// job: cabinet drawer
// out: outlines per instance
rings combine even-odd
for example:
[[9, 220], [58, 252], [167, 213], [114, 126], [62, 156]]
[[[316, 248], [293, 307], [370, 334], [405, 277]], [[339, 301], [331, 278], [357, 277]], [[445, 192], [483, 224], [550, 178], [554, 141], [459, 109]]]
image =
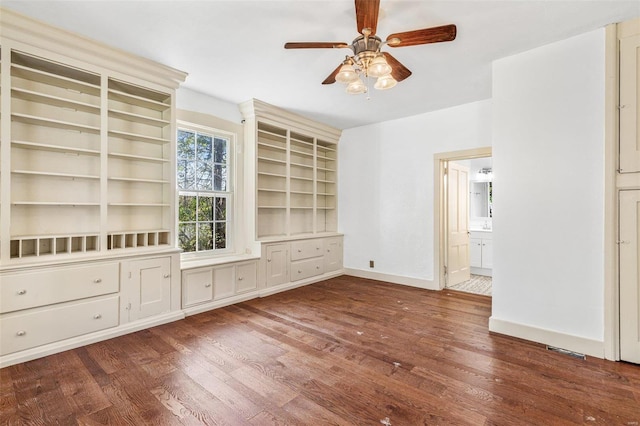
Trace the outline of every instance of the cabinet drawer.
[[291, 281], [295, 281], [307, 278], [314, 276], [324, 274], [324, 258], [322, 257], [310, 259], [296, 262], [291, 264]]
[[312, 240], [295, 241], [291, 242], [291, 260], [293, 261], [311, 258], [323, 255], [323, 239], [314, 239]]
[[115, 263], [78, 267], [60, 268], [3, 276], [0, 288], [0, 313], [4, 313], [101, 295], [119, 292], [119, 264]]
[[77, 336], [116, 326], [118, 325], [119, 295], [106, 298], [34, 310], [30, 312], [7, 314], [0, 316], [0, 355], [11, 353]]

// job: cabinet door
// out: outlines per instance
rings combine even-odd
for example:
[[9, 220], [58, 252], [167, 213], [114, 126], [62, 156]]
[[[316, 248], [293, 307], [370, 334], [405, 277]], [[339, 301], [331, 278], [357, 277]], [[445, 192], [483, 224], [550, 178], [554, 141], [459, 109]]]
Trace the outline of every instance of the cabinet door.
[[213, 300], [213, 286], [212, 273], [211, 269], [208, 268], [203, 270], [184, 271], [182, 283], [183, 291], [183, 307], [195, 305]]
[[478, 267], [478, 268], [482, 267], [482, 239], [472, 238], [470, 240], [470, 266], [473, 267]]
[[235, 267], [231, 265], [229, 266], [223, 266], [217, 267], [212, 270], [213, 278], [213, 290], [214, 300], [216, 300], [232, 296], [235, 294], [235, 280], [234, 275]]
[[482, 239], [482, 268], [489, 269], [493, 269], [492, 260], [492, 240]]
[[640, 98], [640, 50], [640, 33], [620, 40], [620, 111], [619, 115], [620, 121], [619, 125], [620, 131], [620, 168], [622, 173], [640, 171], [640, 120], [638, 120], [638, 102]]
[[325, 241], [325, 247], [324, 270], [326, 272], [330, 272], [338, 270], [342, 268], [343, 251], [342, 248], [342, 238], [330, 238]]
[[620, 356], [622, 360], [640, 364], [640, 242], [639, 238], [640, 232], [640, 191], [634, 190], [632, 191], [620, 191], [619, 208], [620, 213], [619, 234], [620, 306]]
[[273, 244], [266, 247], [266, 286], [273, 286], [285, 283], [289, 281], [288, 266], [288, 244]]
[[257, 288], [257, 269], [256, 262], [249, 262], [251, 263], [240, 264], [236, 266], [236, 293], [243, 293]]
[[171, 293], [171, 257], [164, 257], [162, 258], [157, 258], [133, 261], [129, 262], [129, 284], [125, 290], [129, 296], [130, 304], [130, 309], [129, 320], [136, 320], [156, 315], [170, 311]]

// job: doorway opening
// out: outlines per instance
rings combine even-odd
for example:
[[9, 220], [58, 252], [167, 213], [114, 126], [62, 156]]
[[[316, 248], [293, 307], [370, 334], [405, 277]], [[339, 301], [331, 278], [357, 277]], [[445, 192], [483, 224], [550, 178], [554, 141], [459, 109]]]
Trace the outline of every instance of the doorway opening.
[[445, 288], [490, 296], [492, 284], [493, 266], [492, 258], [493, 200], [493, 172], [491, 147], [436, 154], [434, 158], [435, 162], [434, 224], [435, 232], [434, 280], [440, 289]]

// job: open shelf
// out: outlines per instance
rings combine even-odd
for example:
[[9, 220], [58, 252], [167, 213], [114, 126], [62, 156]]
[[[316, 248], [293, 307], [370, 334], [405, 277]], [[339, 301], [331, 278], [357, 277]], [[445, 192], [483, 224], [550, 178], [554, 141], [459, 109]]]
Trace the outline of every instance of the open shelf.
[[96, 134], [100, 134], [100, 128], [95, 126], [91, 126], [70, 122], [23, 114], [15, 113], [11, 115], [12, 120], [36, 126], [42, 126], [75, 131]]
[[99, 150], [94, 150], [82, 148], [78, 148], [59, 145], [38, 143], [23, 141], [14, 140], [11, 145], [18, 147], [26, 149], [30, 149], [40, 151], [47, 151], [67, 153], [74, 154], [80, 154], [96, 156], [101, 154]]

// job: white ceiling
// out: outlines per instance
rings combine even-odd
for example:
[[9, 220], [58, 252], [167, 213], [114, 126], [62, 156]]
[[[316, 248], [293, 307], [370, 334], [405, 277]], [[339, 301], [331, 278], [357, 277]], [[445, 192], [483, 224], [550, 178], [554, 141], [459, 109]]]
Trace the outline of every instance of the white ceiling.
[[310, 1], [306, 0], [252, 1], [188, 0], [158, 1], [60, 1], [0, 1], [2, 6], [190, 73], [184, 87], [235, 103], [255, 98], [341, 128], [346, 128], [418, 114], [491, 97], [491, 64], [494, 60], [617, 22], [640, 16], [640, 1], [615, 0], [597, 1], [459, 0], [431, 1], [382, 0], [377, 34], [384, 40], [387, 34], [453, 23], [457, 25], [458, 35], [454, 42], [397, 48], [383, 47], [414, 73], [411, 77], [387, 91], [371, 90], [370, 99], [363, 95], [347, 95], [342, 84], [320, 85], [350, 51], [346, 49], [285, 50], [283, 46], [286, 41], [328, 41], [351, 42], [357, 35], [353, 0]]

